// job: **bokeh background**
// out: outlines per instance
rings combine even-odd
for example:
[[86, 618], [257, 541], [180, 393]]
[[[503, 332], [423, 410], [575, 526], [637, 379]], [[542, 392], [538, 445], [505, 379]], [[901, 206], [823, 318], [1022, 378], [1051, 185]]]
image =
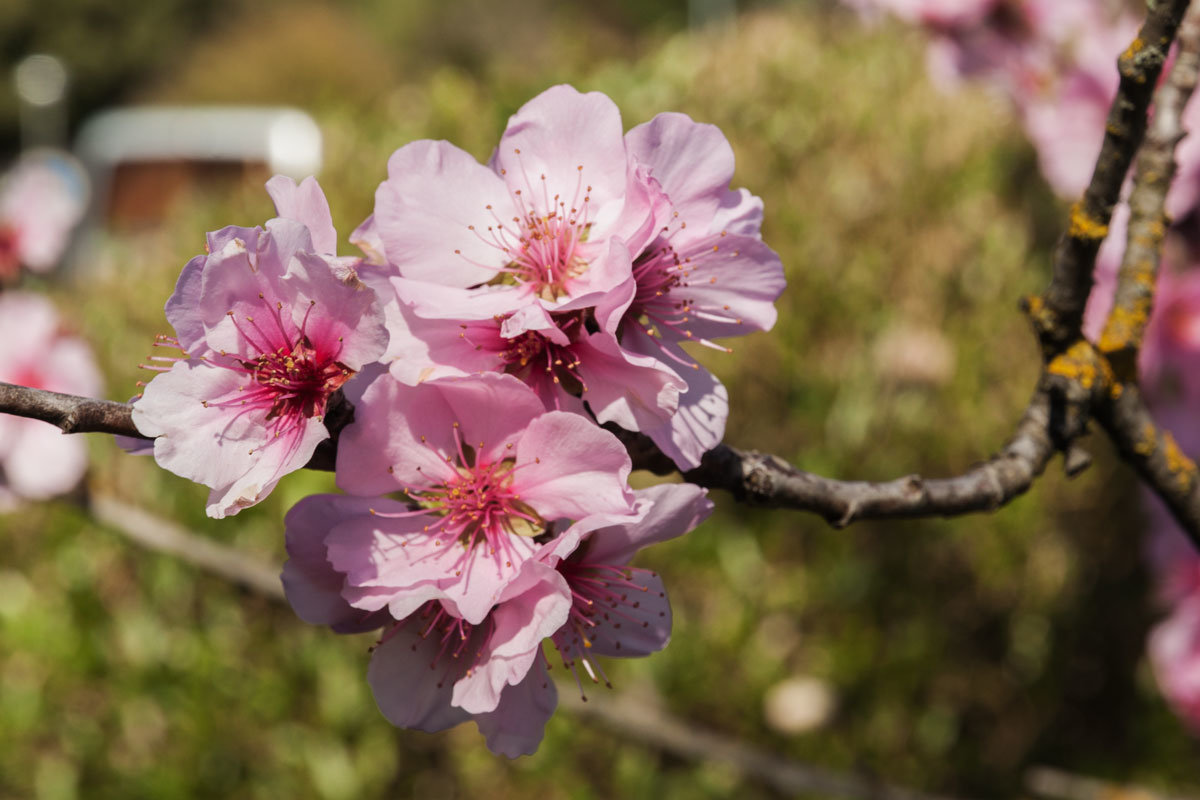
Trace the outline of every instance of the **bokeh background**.
[[[70, 71], [69, 131], [100, 109], [127, 104], [289, 104], [309, 112], [324, 135], [322, 181], [342, 240], [369, 212], [390, 151], [415, 138], [446, 138], [485, 160], [510, 114], [544, 87], [561, 82], [610, 94], [631, 126], [669, 109], [721, 126], [737, 153], [737, 180], [765, 199], [764, 239], [781, 254], [789, 281], [775, 331], [735, 343], [733, 355], [702, 354], [731, 391], [729, 443], [772, 451], [807, 469], [845, 479], [954, 474], [1001, 447], [1032, 389], [1040, 360], [1016, 300], [1045, 286], [1050, 249], [1064, 218], [1006, 101], [973, 86], [948, 93], [929, 84], [920, 33], [891, 22], [869, 27], [832, 2], [722, 3], [435, 0], [321, 2], [13, 0], [0, 4], [0, 61], [6, 73], [29, 52], [54, 53]], [[974, 797], [1016, 797], [1031, 767], [1044, 765], [1178, 793], [1200, 787], [1200, 747], [1159, 696], [1143, 652], [1156, 612], [1144, 567], [1135, 479], [1093, 435], [1094, 467], [1069, 482], [1055, 463], [1029, 494], [996, 513], [951, 520], [861, 523], [841, 532], [808, 515], [747, 509], [718, 494], [716, 515], [691, 535], [648, 551], [643, 564], [663, 573], [676, 611], [672, 646], [650, 659], [610, 664], [616, 694], [784, 758], [931, 792]], [[286, 606], [136, 544], [89, 513], [89, 495], [113, 496], [276, 565], [283, 561], [282, 514], [304, 494], [332, 489], [330, 475], [290, 475], [266, 502], [223, 522], [204, 518], [206, 490], [119, 451], [107, 437], [92, 436], [89, 484], [70, 497], [0, 517], [0, 798], [313, 797], [755, 798], [776, 796], [769, 786], [718, 763], [668, 753], [594, 719], [560, 709], [538, 754], [512, 762], [490, 755], [471, 724], [436, 736], [393, 729], [377, 712], [364, 678], [371, 636], [340, 637], [300, 622]], [[24, 281], [54, 298], [72, 330], [94, 346], [113, 400], [133, 396], [153, 335], [169, 332], [161, 309], [184, 262], [203, 248], [203, 232], [271, 217], [262, 165], [128, 178], [122, 197], [74, 251], [66, 272]], [[17, 96], [0, 86], [0, 152], [14, 157], [20, 144]], [[609, 691], [587, 687], [597, 704]]]

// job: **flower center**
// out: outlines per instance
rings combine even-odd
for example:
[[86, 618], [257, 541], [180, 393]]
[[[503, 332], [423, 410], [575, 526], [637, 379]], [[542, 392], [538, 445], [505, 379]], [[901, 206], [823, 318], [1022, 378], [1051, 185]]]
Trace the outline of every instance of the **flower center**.
[[227, 368], [245, 375], [251, 380], [227, 396], [203, 402], [206, 407], [242, 407], [247, 410], [266, 410], [265, 419], [271, 423], [268, 431], [277, 437], [300, 426], [305, 419], [324, 416], [330, 396], [356, 373], [336, 359], [342, 348], [341, 336], [332, 352], [314, 346], [305, 330], [316, 301], [311, 301], [299, 326], [282, 316], [282, 303], [269, 303], [260, 292], [259, 297], [267, 313], [267, 321], [248, 315], [239, 320], [232, 311], [226, 312], [251, 352], [247, 357], [236, 357], [224, 352], [208, 360], [216, 366]]
[[529, 286], [538, 297], [551, 303], [569, 297], [568, 283], [586, 272], [590, 261], [581, 246], [587, 239], [592, 222], [591, 187], [583, 184], [583, 166], [579, 164], [577, 184], [570, 200], [558, 192], [551, 196], [545, 173], [539, 176], [537, 189], [527, 174], [523, 174], [524, 188], [510, 189], [510, 196], [517, 213], [509, 219], [501, 219], [491, 204], [484, 207], [492, 221], [483, 233], [472, 224], [467, 227], [485, 243], [501, 251], [507, 262], [504, 266], [477, 264], [498, 273], [487, 285], [515, 284]]
[[434, 546], [462, 548], [452, 568], [456, 577], [471, 569], [479, 552], [493, 560], [498, 568], [506, 569], [525, 559], [529, 545], [517, 545], [520, 540], [531, 540], [546, 531], [546, 522], [513, 491], [513, 476], [520, 469], [511, 458], [488, 462], [483, 457], [484, 443], [473, 446], [463, 441], [460, 424], [454, 424], [455, 453], [447, 456], [433, 448], [422, 435], [421, 441], [455, 471], [455, 477], [424, 486], [400, 485], [417, 508], [406, 512], [379, 512], [372, 508], [371, 513], [386, 518], [427, 516], [433, 519], [422, 530], [435, 536]]

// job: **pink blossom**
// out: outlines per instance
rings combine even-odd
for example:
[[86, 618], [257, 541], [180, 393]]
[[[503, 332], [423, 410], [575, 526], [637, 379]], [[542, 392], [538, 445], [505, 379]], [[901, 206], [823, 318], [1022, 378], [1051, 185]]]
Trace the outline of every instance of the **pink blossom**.
[[1154, 628], [1149, 639], [1148, 652], [1160, 690], [1177, 714], [1196, 731], [1200, 733], [1200, 595], [1192, 595], [1177, 605], [1168, 617]]
[[88, 202], [87, 181], [82, 169], [74, 159], [65, 153], [43, 150], [33, 152], [20, 160], [0, 182], [0, 278], [14, 277], [21, 266], [36, 272], [46, 272], [57, 264], [68, 244], [72, 231], [82, 218]]
[[331, 531], [327, 540], [331, 564], [347, 576], [346, 598], [359, 609], [374, 610], [387, 606], [398, 620], [428, 600], [438, 600], [472, 625], [480, 622], [536, 550], [535, 537], [545, 534], [556, 520], [569, 519], [591, 527], [630, 517], [635, 512], [626, 482], [631, 466], [628, 454], [615, 437], [578, 415], [546, 411], [534, 392], [513, 377], [491, 373], [468, 379], [446, 379], [409, 388], [384, 372], [362, 390], [349, 395], [356, 408], [355, 421], [340, 434], [337, 470], [339, 486], [350, 492], [370, 497], [403, 490], [419, 507], [415, 510], [389, 500], [364, 500], [346, 522]]
[[[712, 507], [700, 488], [688, 485], [663, 485], [636, 493], [636, 513], [617, 523], [564, 525], [527, 560], [482, 616], [471, 620], [457, 614], [455, 605], [441, 598], [365, 611], [352, 577], [339, 563], [335, 552], [345, 528], [362, 520], [368, 499], [323, 495], [306, 498], [289, 512], [286, 523], [289, 558], [282, 575], [288, 599], [303, 619], [344, 632], [386, 628], [371, 658], [368, 677], [380, 709], [394, 725], [436, 732], [473, 718], [492, 750], [513, 757], [535, 751], [558, 699], [540, 645], [548, 638], [573, 674], [580, 668], [595, 682], [604, 674], [594, 656], [642, 656], [665, 647], [670, 635], [670, 610], [661, 581], [656, 574], [627, 566], [630, 559], [642, 547], [683, 534], [709, 514]], [[372, 502], [390, 509], [403, 506], [379, 499]]]
[[[698, 465], [701, 455], [721, 440], [728, 411], [726, 389], [678, 345], [686, 340], [727, 351], [710, 339], [768, 329], [776, 320], [773, 303], [785, 284], [779, 258], [760, 240], [762, 202], [745, 190], [730, 190], [735, 158], [728, 143], [715, 126], [698, 124], [681, 114], [664, 114], [620, 137], [620, 117], [609, 99], [560, 85], [536, 97], [513, 118], [492, 163], [500, 178], [443, 143], [417, 142], [395, 153], [377, 197], [376, 214], [355, 233], [366, 248], [381, 248], [402, 275], [391, 280], [398, 302], [388, 311], [393, 343], [384, 359], [398, 379], [408, 384], [492, 370], [515, 375], [534, 388], [548, 408], [590, 413], [598, 421], [648, 433], [683, 469]], [[588, 216], [580, 203], [562, 204], [560, 186], [577, 161], [602, 167], [609, 189], [588, 183], [584, 197], [599, 210], [578, 232], [573, 226]], [[466, 194], [468, 186], [504, 185], [519, 212], [479, 201], [495, 217], [478, 222], [452, 200]], [[433, 268], [446, 241], [461, 242], [454, 255], [468, 261]], [[448, 195], [423, 210], [421, 198], [436, 190]], [[587, 136], [575, 135], [581, 118], [595, 123]], [[553, 287], [533, 275], [560, 275]], [[542, 180], [554, 183], [543, 191], [536, 189]]]
[[270, 188], [282, 212], [310, 216], [303, 222], [283, 217], [269, 220], [264, 228], [229, 227], [208, 235], [208, 253], [187, 262], [165, 311], [178, 336], [173, 342], [188, 356], [152, 380], [134, 406], [134, 422], [144, 435], [155, 437], [155, 458], [162, 467], [212, 488], [208, 508], [209, 516], [222, 517], [262, 500], [285, 473], [301, 468], [328, 434], [322, 420], [331, 394], [386, 349], [387, 335], [374, 293], [359, 281], [349, 262], [324, 251], [336, 241], [314, 181], [295, 187], [275, 180]]
[[564, 666], [579, 680], [578, 669], [583, 669], [591, 682], [608, 681], [595, 656], [637, 657], [661, 650], [668, 643], [671, 631], [671, 612], [665, 589], [657, 573], [627, 566], [637, 551], [652, 544], [674, 538], [692, 530], [714, 510], [703, 489], [689, 484], [664, 484], [636, 492], [639, 511], [644, 514], [638, 520], [592, 530], [574, 529], [544, 546], [538, 558], [555, 566], [571, 590], [572, 603], [569, 621], [552, 635], [551, 642], [561, 655]]
[[367, 675], [380, 710], [396, 726], [435, 732], [473, 718], [493, 751], [513, 757], [536, 750], [546, 721], [556, 706], [556, 695], [540, 654], [542, 640], [566, 623], [571, 603], [568, 586], [558, 572], [536, 561], [527, 561], [484, 616], [473, 623], [458, 617], [446, 603], [424, 601], [395, 618], [386, 608], [368, 613], [348, 603], [340, 589], [347, 577], [325, 557], [326, 542], [344, 521], [361, 511], [362, 499], [317, 494], [300, 501], [286, 518], [289, 559], [282, 574], [286, 595], [298, 614], [309, 623], [330, 625], [337, 631], [346, 633], [385, 628], [373, 653]]
[[[569, 86], [555, 86], [527, 103], [512, 117], [487, 167], [447, 142], [417, 141], [398, 149], [388, 162], [388, 179], [377, 189], [373, 228], [388, 260], [407, 281], [396, 284], [402, 299], [428, 318], [487, 319], [497, 315], [530, 314], [530, 320], [545, 316], [521, 311], [528, 304], [549, 312], [587, 295], [607, 292], [629, 276], [627, 255], [610, 247], [611, 239], [621, 239], [629, 251], [637, 251], [654, 234], [657, 193], [628, 166], [619, 112], [611, 100], [599, 93], [581, 94]], [[529, 329], [522, 315], [507, 333], [512, 336]], [[441, 287], [432, 297], [423, 283]]]
[[633, 259], [633, 295], [627, 306], [622, 306], [616, 334], [624, 351], [656, 359], [682, 373], [688, 390], [680, 396], [677, 413], [657, 426], [639, 426], [683, 469], [698, 466], [702, 454], [722, 441], [728, 409], [727, 392], [720, 382], [677, 345], [690, 342], [729, 352], [711, 340], [771, 329], [776, 319], [774, 303], [786, 284], [779, 256], [761, 241], [762, 201], [744, 189], [730, 190], [735, 154], [716, 126], [697, 123], [684, 114], [665, 113], [630, 130], [625, 139], [631, 157], [666, 193], [672, 214], [653, 241]]
[[[70, 394], [98, 396], [102, 390], [101, 377], [88, 347], [80, 340], [63, 334], [58, 316], [51, 304], [40, 296], [22, 292], [0, 293], [0, 381]], [[11, 505], [20, 498], [39, 500], [65, 493], [77, 485], [87, 468], [87, 447], [82, 437], [64, 435], [54, 426], [40, 421], [0, 414], [0, 507]]]

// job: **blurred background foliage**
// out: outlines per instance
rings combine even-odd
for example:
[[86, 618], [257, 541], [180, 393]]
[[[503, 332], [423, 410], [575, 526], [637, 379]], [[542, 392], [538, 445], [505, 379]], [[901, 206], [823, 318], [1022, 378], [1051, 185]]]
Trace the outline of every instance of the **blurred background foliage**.
[[[566, 81], [611, 95], [630, 126], [668, 109], [720, 125], [738, 154], [737, 180], [766, 200], [765, 239], [781, 254], [790, 278], [775, 331], [733, 343], [733, 355], [701, 355], [731, 389], [730, 443], [772, 451], [806, 468], [844, 479], [953, 474], [1000, 447], [1036, 378], [1039, 356], [1015, 301], [1045, 284], [1050, 248], [1065, 214], [1040, 180], [1033, 155], [1003, 102], [974, 88], [948, 95], [928, 85], [920, 35], [889, 24], [867, 30], [828, 3], [744, 4], [737, 19], [689, 30], [682, 2], [514, 3], [360, 0], [348, 3], [169, 0], [128, 5], [89, 0], [12, 0], [0, 5], [0, 55], [8, 65], [32, 50], [57, 53], [73, 72], [73, 119], [114, 102], [299, 104], [319, 121], [326, 143], [322, 180], [343, 239], [369, 212], [390, 151], [415, 138], [446, 138], [486, 159], [510, 113], [549, 84]], [[1040, 763], [1174, 791], [1200, 786], [1197, 745], [1159, 699], [1142, 652], [1154, 611], [1141, 561], [1134, 478], [1094, 436], [1095, 467], [1068, 483], [1055, 464], [1029, 494], [997, 513], [954, 520], [862, 523], [838, 532], [812, 516], [746, 509], [718, 495], [718, 513], [695, 533], [647, 552], [644, 564], [664, 573], [677, 616], [672, 646], [653, 658], [610, 665], [617, 691], [779, 755], [929, 791], [980, 797], [1016, 796], [1026, 767]], [[470, 724], [436, 736], [392, 729], [376, 711], [364, 678], [370, 637], [342, 637], [303, 624], [286, 608], [135, 545], [88, 516], [85, 494], [0, 519], [0, 798], [275, 797], [747, 798], [772, 796], [770, 789], [719, 766], [683, 761], [560, 710], [538, 754], [512, 762], [491, 756]], [[66, 280], [40, 283], [99, 354], [113, 399], [129, 398], [181, 265], [202, 248], [205, 230], [264, 221], [272, 212], [258, 173], [190, 189], [155, 224], [103, 235]], [[274, 564], [283, 561], [282, 515], [303, 494], [333, 488], [327, 474], [290, 475], [266, 502], [220, 523], [203, 517], [205, 491], [93, 436], [91, 491], [112, 494]], [[788, 681], [817, 688], [831, 710], [789, 730], [772, 704]], [[0, 143], [16, 143], [15, 99], [0, 93]]]

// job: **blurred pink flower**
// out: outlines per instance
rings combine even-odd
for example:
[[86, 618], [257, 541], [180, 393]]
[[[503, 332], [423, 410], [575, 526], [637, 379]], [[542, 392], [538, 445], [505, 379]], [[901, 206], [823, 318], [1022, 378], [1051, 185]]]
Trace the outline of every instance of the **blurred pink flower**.
[[1154, 628], [1149, 639], [1148, 652], [1160, 690], [1175, 711], [1195, 732], [1200, 733], [1200, 594], [1193, 594], [1178, 604], [1167, 617]]
[[[102, 392], [102, 380], [89, 349], [81, 340], [62, 334], [58, 316], [51, 304], [42, 297], [22, 292], [0, 293], [0, 381], [65, 393], [96, 397]], [[87, 449], [84, 437], [63, 435], [55, 426], [40, 421], [0, 414], [0, 508], [10, 506], [22, 498], [39, 500], [65, 493], [79, 483], [87, 467]]]
[[68, 154], [40, 149], [25, 156], [0, 180], [0, 279], [13, 277], [22, 266], [36, 272], [46, 272], [57, 264], [69, 242], [72, 231], [82, 218], [88, 201], [87, 183], [82, 168]]
[[[358, 280], [351, 264], [325, 251], [334, 244], [331, 222], [321, 226], [318, 212], [314, 232], [297, 220], [284, 217], [269, 220], [265, 229], [229, 227], [208, 235], [208, 254], [189, 260], [166, 307], [167, 317], [175, 329], [179, 348], [188, 356], [152, 380], [134, 405], [133, 420], [143, 434], [155, 438], [154, 456], [162, 467], [211, 488], [208, 515], [220, 518], [260, 501], [284, 474], [304, 466], [319, 443], [330, 436], [322, 421], [329, 397], [367, 363], [376, 360], [386, 347], [387, 334], [375, 294]], [[320, 194], [314, 180], [299, 187], [273, 182], [272, 191], [283, 212], [313, 208], [311, 196]], [[307, 205], [295, 197], [301, 191], [308, 195]]]

